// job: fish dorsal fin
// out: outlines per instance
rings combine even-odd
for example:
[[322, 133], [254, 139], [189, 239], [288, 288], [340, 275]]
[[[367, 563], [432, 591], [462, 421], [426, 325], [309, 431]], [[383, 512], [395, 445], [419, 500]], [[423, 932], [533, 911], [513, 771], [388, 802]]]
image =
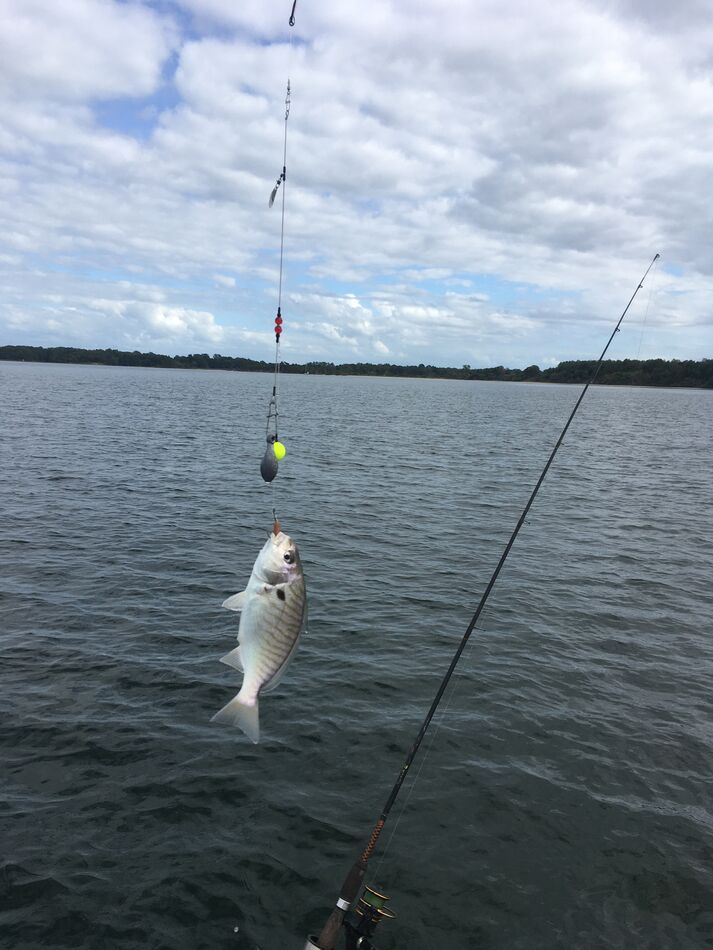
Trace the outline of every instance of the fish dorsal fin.
[[225, 600], [222, 604], [222, 607], [234, 611], [240, 611], [243, 609], [246, 596], [246, 591], [242, 591]]

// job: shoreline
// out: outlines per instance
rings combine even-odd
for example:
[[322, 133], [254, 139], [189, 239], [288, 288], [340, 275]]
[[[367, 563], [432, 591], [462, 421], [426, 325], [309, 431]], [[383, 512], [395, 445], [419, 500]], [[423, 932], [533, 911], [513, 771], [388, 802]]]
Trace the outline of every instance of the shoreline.
[[[281, 373], [287, 376], [311, 376], [343, 378], [411, 380], [458, 382], [513, 383], [519, 384], [579, 386], [585, 385], [587, 380], [492, 378], [477, 376], [434, 374], [329, 372], [321, 372], [317, 369], [299, 370], [283, 367]], [[150, 365], [120, 362], [115, 363], [75, 359], [18, 359], [0, 354], [0, 363], [101, 367], [109, 369], [126, 369], [192, 371], [271, 375], [274, 370], [270, 367], [250, 369], [213, 366]], [[596, 380], [595, 386], [649, 389], [697, 390], [703, 392], [713, 392], [713, 380], [710, 386], [686, 384], [654, 382], [648, 383], [604, 380]], [[575, 361], [585, 363], [596, 361]]]

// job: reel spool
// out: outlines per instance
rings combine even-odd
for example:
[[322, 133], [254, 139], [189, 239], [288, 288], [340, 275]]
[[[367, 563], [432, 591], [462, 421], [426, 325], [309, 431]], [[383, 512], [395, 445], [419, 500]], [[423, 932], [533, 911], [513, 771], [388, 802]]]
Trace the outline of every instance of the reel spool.
[[357, 904], [345, 919], [344, 924], [346, 932], [346, 950], [376, 950], [370, 939], [378, 923], [384, 919], [394, 919], [397, 915], [385, 906], [389, 898], [365, 885], [364, 891]]

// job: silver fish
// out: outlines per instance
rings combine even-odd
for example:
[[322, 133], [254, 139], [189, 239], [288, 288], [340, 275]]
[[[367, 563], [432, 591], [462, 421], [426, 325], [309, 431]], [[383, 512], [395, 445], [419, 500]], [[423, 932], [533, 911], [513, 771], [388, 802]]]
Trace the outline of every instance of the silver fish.
[[255, 744], [259, 741], [259, 714], [258, 697], [274, 689], [282, 679], [297, 648], [306, 619], [306, 588], [298, 548], [276, 522], [273, 532], [257, 557], [246, 589], [226, 600], [222, 607], [241, 612], [238, 634], [238, 647], [222, 658], [222, 662], [244, 672], [242, 686], [237, 695], [211, 719], [240, 727]]

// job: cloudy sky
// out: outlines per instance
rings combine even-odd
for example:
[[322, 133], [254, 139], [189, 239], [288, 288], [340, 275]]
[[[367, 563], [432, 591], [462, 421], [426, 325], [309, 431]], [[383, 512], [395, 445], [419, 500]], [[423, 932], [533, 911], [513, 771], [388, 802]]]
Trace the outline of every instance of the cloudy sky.
[[280, 203], [268, 210], [268, 197], [281, 168], [285, 86], [288, 72], [294, 86], [288, 136], [284, 359], [522, 366], [595, 356], [654, 253], [662, 253], [611, 356], [713, 357], [713, 17], [705, 0], [551, 0], [537, 5], [525, 0], [298, 0], [296, 28], [287, 26], [292, 0], [0, 0], [0, 343], [115, 347], [173, 353], [204, 352], [270, 358], [276, 296]]

